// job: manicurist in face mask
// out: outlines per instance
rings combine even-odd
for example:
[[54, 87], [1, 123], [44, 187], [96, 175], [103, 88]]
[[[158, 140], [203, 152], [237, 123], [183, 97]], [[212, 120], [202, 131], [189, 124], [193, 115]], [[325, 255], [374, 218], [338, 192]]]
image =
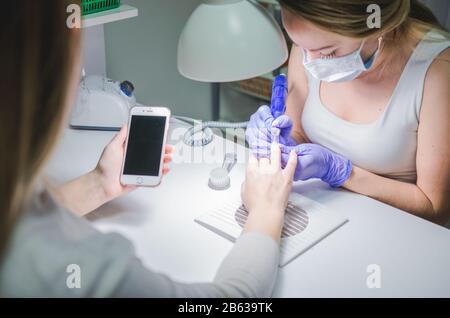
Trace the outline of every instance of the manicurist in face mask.
[[[293, 42], [288, 69], [289, 90], [285, 115], [274, 118], [267, 106], [263, 106], [251, 117], [246, 135], [248, 143], [257, 157], [267, 157], [270, 152], [271, 132], [273, 128], [279, 128], [284, 162], [292, 149], [299, 156], [294, 180], [320, 179], [334, 188], [341, 187], [376, 199], [439, 224], [445, 224], [450, 218], [450, 104], [450, 37], [429, 9], [415, 0], [368, 1], [280, 0], [284, 28]], [[373, 26], [369, 6], [375, 4], [379, 10], [379, 27]]]

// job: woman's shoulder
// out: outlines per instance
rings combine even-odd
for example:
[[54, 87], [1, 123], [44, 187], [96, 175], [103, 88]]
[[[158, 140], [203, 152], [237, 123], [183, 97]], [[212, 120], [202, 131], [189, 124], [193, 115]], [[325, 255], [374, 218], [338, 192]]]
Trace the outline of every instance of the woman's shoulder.
[[445, 48], [433, 61], [429, 69], [427, 74], [426, 81], [430, 85], [445, 88], [447, 91], [450, 84], [450, 47]]
[[426, 33], [423, 38], [421, 49], [419, 56], [423, 55], [424, 59], [423, 61], [428, 68], [427, 71], [425, 81], [425, 85], [429, 87], [444, 88], [447, 90], [450, 83], [450, 39], [447, 33], [433, 29]]
[[450, 43], [448, 47], [442, 51], [438, 57], [435, 61], [436, 62], [440, 62], [445, 63], [441, 65], [450, 65]]
[[[124, 273], [128, 262], [135, 259], [134, 249], [129, 241], [117, 234], [104, 234], [96, 230], [86, 221], [72, 214], [56, 204], [46, 203], [40, 205], [32, 204], [24, 212], [15, 227], [9, 241], [4, 260], [0, 265], [0, 295], [21, 296], [58, 295], [75, 295], [82, 296], [82, 293], [88, 291], [92, 292], [101, 287], [104, 281], [99, 282], [98, 278], [111, 273], [119, 277]], [[71, 290], [66, 284], [72, 269], [78, 267], [83, 277], [84, 286], [82, 290]]]
[[428, 120], [431, 122], [436, 122], [437, 117], [443, 119], [449, 118], [450, 112], [450, 107], [449, 103], [450, 99], [450, 47], [443, 50], [433, 61], [427, 72], [425, 80], [422, 104], [421, 121]]

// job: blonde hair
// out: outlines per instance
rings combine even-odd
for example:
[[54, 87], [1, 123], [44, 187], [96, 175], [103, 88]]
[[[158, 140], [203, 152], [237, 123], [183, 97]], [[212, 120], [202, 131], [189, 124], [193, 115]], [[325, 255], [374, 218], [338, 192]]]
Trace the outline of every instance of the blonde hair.
[[[418, 43], [428, 31], [433, 30], [446, 39], [450, 39], [450, 35], [440, 23], [430, 9], [423, 4], [416, 0], [279, 0], [281, 6], [285, 9], [323, 29], [344, 36], [357, 39], [363, 39], [379, 37], [383, 36], [383, 44], [379, 59], [385, 61], [383, 68], [389, 65], [393, 55], [389, 54], [395, 48], [397, 54], [407, 55], [412, 48], [408, 43]], [[366, 9], [373, 4], [378, 5], [381, 10], [381, 28], [369, 28], [367, 21], [369, 14]], [[428, 37], [429, 41], [441, 41], [442, 38]]]
[[0, 28], [0, 40], [3, 44], [0, 53], [0, 67], [2, 74], [0, 81], [0, 94], [2, 101], [0, 108], [0, 256], [2, 256], [8, 240], [16, 221], [28, 200], [43, 166], [55, 145], [61, 129], [66, 110], [68, 87], [73, 71], [73, 63], [78, 53], [79, 39], [79, 32], [69, 29], [66, 25], [66, 9], [69, 4], [80, 4], [80, 0], [48, 0], [44, 2], [32, 0], [22, 0], [20, 1], [8, 1], [3, 4], [2, 11], [7, 13], [2, 18], [2, 28]]

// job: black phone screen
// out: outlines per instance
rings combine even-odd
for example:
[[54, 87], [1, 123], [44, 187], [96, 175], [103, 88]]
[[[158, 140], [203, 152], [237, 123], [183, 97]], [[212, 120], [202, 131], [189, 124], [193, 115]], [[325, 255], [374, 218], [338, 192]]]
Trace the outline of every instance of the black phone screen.
[[125, 158], [124, 171], [124, 175], [153, 176], [158, 176], [161, 162], [161, 155], [165, 130], [166, 121], [166, 117], [152, 116], [145, 116], [133, 115], [131, 119], [127, 150]]

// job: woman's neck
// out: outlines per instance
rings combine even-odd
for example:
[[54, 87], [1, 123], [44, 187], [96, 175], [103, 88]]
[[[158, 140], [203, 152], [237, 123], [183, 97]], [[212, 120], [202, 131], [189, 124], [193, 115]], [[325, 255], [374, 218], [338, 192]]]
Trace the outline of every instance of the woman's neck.
[[[393, 45], [386, 47], [382, 40], [380, 48], [380, 53], [371, 68], [355, 80], [361, 83], [370, 83], [377, 82], [385, 78], [398, 77], [400, 76], [414, 51], [421, 40], [410, 40], [402, 41], [399, 46]], [[370, 57], [370, 49], [373, 50], [372, 46], [368, 46], [366, 52], [363, 52], [362, 57], [366, 54]]]

